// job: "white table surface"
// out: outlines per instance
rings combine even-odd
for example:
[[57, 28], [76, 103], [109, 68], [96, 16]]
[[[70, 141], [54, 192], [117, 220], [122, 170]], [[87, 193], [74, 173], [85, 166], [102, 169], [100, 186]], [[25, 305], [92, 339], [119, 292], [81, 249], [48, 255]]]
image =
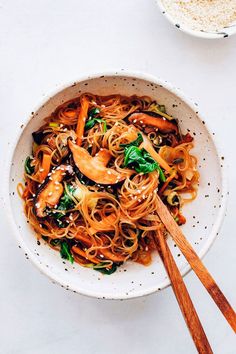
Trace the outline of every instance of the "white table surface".
[[[236, 191], [235, 187], [236, 173], [235, 144], [236, 114], [236, 36], [222, 40], [210, 41], [193, 38], [172, 27], [160, 13], [153, 0], [37, 0], [0, 0], [0, 133], [0, 160], [3, 167], [8, 147], [21, 122], [41, 100], [43, 95], [61, 83], [75, 80], [83, 73], [106, 70], [113, 68], [139, 70], [159, 76], [171, 82], [197, 101], [206, 119], [215, 125], [215, 130], [229, 164], [229, 177], [230, 193], [227, 216], [218, 238], [204, 260], [206, 265], [215, 277], [231, 303], [236, 308], [236, 239], [235, 229]], [[62, 354], [66, 353], [93, 354], [147, 353], [174, 354], [191, 354], [196, 352], [179, 310], [171, 288], [147, 297], [128, 301], [101, 301], [77, 295], [54, 285], [27, 261], [17, 246], [13, 235], [8, 226], [4, 212], [1, 207], [0, 306], [0, 354]], [[236, 343], [234, 334], [192, 272], [185, 279], [215, 354], [236, 354]]]

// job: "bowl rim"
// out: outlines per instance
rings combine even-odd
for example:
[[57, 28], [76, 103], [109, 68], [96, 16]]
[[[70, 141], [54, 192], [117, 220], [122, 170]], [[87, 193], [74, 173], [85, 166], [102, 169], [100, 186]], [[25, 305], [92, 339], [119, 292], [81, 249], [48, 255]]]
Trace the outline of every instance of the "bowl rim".
[[[59, 275], [52, 274], [49, 268], [40, 263], [38, 257], [28, 248], [20, 234], [14, 218], [11, 206], [10, 189], [10, 183], [12, 162], [17, 145], [26, 127], [34, 116], [30, 115], [23, 121], [24, 128], [19, 127], [16, 133], [11, 138], [11, 144], [9, 147], [6, 159], [7, 167], [6, 165], [3, 187], [3, 194], [6, 217], [13, 233], [19, 245], [28, 256], [31, 262], [38, 268], [40, 272], [47, 276], [53, 283], [56, 283], [67, 289], [82, 295], [100, 299], [122, 300], [136, 298], [148, 295], [164, 289], [171, 285], [168, 276], [165, 281], [149, 288], [140, 290], [133, 293], [124, 294], [114, 294], [99, 292], [99, 290], [94, 291], [81, 289], [75, 286], [71, 286], [62, 280]], [[133, 71], [122, 69], [118, 70], [111, 70], [81, 75], [78, 79], [59, 85], [54, 85], [52, 89], [46, 95], [44, 94], [42, 99], [32, 112], [37, 112], [42, 105], [46, 104], [48, 100], [65, 89], [75, 84], [92, 79], [97, 79], [101, 77], [110, 77], [114, 76], [121, 77], [128, 77], [148, 81], [157, 85], [161, 86], [175, 95], [188, 105], [194, 112], [199, 109], [197, 104], [191, 99], [186, 96], [181, 90], [170, 83], [153, 75], [138, 71]], [[222, 183], [221, 200], [221, 207], [218, 211], [217, 218], [206, 241], [198, 254], [201, 259], [205, 256], [214, 242], [218, 234], [224, 218], [228, 198], [227, 190], [226, 166], [225, 161], [220, 170]], [[220, 163], [221, 150], [219, 147], [218, 138], [212, 136], [208, 123], [204, 121], [204, 125], [211, 138], [217, 154], [219, 165]], [[187, 261], [180, 271], [183, 277], [192, 270]], [[198, 118], [203, 121], [201, 114], [197, 113]]]
[[220, 39], [227, 38], [232, 35], [236, 34], [236, 24], [233, 26], [228, 28], [230, 29], [234, 28], [234, 30], [227, 31], [227, 29], [220, 32], [214, 32], [202, 31], [194, 30], [189, 27], [183, 25], [179, 26], [178, 25], [174, 19], [168, 12], [162, 2], [162, 0], [155, 0], [155, 3], [158, 5], [161, 12], [164, 17], [166, 17], [169, 22], [175, 27], [181, 31], [185, 33], [198, 38], [209, 39]]

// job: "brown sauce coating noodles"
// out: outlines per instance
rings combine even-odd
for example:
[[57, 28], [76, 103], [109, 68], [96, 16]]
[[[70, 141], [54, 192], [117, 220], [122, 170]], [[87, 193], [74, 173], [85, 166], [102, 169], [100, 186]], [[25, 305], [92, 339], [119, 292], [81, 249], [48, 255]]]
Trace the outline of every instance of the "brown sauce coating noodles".
[[[165, 229], [155, 211], [158, 193], [179, 225], [186, 222], [181, 210], [184, 203], [192, 200], [196, 197], [199, 174], [197, 170], [197, 158], [190, 154], [193, 147], [193, 138], [188, 134], [183, 136], [178, 128], [178, 123], [170, 118], [177, 128], [172, 132], [160, 130], [156, 126], [142, 124], [142, 112], [165, 122], [168, 116], [161, 106], [147, 97], [113, 95], [105, 97], [86, 93], [58, 107], [44, 122], [41, 128], [33, 134], [32, 156], [27, 159], [25, 166], [25, 186], [19, 185], [18, 192], [23, 199], [26, 217], [39, 238], [43, 237], [50, 246], [60, 251], [62, 257], [88, 267], [92, 267], [108, 274], [113, 272], [117, 266], [129, 259], [147, 265], [151, 262], [151, 255], [154, 249], [153, 235], [158, 229], [165, 234]], [[61, 181], [53, 180], [53, 174], [65, 165], [67, 172], [62, 173]], [[147, 152], [141, 145], [142, 137], [149, 140], [151, 150]], [[134, 112], [140, 114], [138, 122], [134, 119], [130, 123], [129, 118]], [[98, 179], [101, 183], [95, 182], [95, 174]], [[74, 151], [70, 146], [78, 146]], [[81, 155], [75, 156], [76, 150]], [[153, 118], [145, 121], [153, 122]], [[106, 180], [112, 183], [104, 184]], [[158, 155], [158, 165], [156, 159]]]

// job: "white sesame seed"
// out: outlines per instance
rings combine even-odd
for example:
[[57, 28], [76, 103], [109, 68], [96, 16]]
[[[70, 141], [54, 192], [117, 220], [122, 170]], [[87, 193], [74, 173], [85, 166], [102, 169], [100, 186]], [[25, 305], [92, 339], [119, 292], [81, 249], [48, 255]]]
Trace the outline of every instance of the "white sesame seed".
[[55, 185], [59, 185], [60, 183], [61, 182], [55, 181]]
[[99, 257], [104, 258], [104, 255], [102, 254], [99, 255], [101, 256]]
[[105, 108], [106, 106], [105, 105], [101, 105], [101, 108]]
[[50, 192], [49, 191], [48, 196], [52, 196], [52, 194], [54, 193]]
[[57, 203], [54, 207], [56, 209], [58, 207]]
[[144, 121], [140, 120], [140, 124], [143, 124], [143, 122]]
[[49, 180], [52, 180], [52, 177], [49, 177]]
[[35, 206], [36, 208], [40, 208], [40, 203], [36, 203]]
[[49, 173], [48, 176], [51, 176], [51, 173]]
[[66, 128], [62, 130], [64, 131], [65, 132], [69, 129]]
[[58, 186], [54, 188], [56, 189], [54, 190], [59, 190], [61, 188]]
[[106, 172], [110, 175], [111, 175], [111, 171], [109, 170]]
[[33, 197], [37, 196], [35, 195], [37, 194], [33, 194]]
[[133, 123], [136, 123], [137, 121], [137, 119], [135, 119], [134, 118]]
[[148, 246], [146, 246], [145, 249], [145, 251], [148, 251]]
[[39, 224], [40, 228], [42, 228], [42, 224]]

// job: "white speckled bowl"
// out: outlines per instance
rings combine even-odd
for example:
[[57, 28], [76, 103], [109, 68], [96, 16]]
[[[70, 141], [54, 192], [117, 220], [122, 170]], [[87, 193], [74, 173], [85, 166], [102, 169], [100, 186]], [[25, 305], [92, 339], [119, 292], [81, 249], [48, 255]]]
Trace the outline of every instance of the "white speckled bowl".
[[[93, 270], [84, 268], [76, 264], [72, 265], [68, 262], [64, 262], [60, 257], [59, 253], [51, 249], [42, 241], [38, 245], [33, 231], [27, 223], [23, 210], [23, 203], [16, 192], [17, 184], [22, 181], [25, 159], [31, 152], [31, 146], [32, 142], [31, 133], [41, 126], [44, 117], [49, 115], [60, 104], [79, 95], [84, 92], [90, 92], [102, 95], [119, 93], [125, 95], [148, 95], [162, 104], [166, 105], [168, 113], [179, 119], [180, 126], [184, 133], [188, 130], [194, 135], [196, 144], [194, 154], [198, 157], [201, 176], [198, 198], [183, 209], [187, 219], [187, 223], [183, 228], [185, 235], [192, 244], [200, 257], [203, 257], [213, 242], [217, 234], [224, 215], [226, 196], [225, 178], [223, 178], [223, 162], [218, 153], [212, 138], [205, 124], [199, 116], [197, 106], [191, 102], [178, 90], [166, 83], [149, 75], [138, 73], [126, 73], [122, 71], [90, 76], [62, 88], [45, 100], [28, 119], [25, 124], [19, 127], [19, 137], [15, 138], [16, 144], [11, 154], [7, 179], [7, 190], [9, 194], [6, 198], [7, 212], [16, 235], [18, 244], [22, 249], [26, 257], [30, 259], [37, 267], [53, 281], [64, 287], [79, 293], [99, 298], [112, 299], [126, 299], [141, 296], [155, 292], [169, 285], [169, 280], [158, 256], [154, 256], [153, 263], [147, 267], [134, 263], [128, 262], [120, 267], [118, 271], [112, 275], [105, 276]], [[182, 274], [186, 274], [191, 268], [169, 237], [169, 245]]]
[[217, 39], [226, 38], [236, 33], [236, 23], [224, 28], [223, 30], [219, 30], [218, 32], [214, 32], [204, 31], [205, 30], [200, 31], [194, 30], [189, 27], [179, 24], [177, 20], [169, 14], [164, 5], [163, 4], [162, 0], [155, 0], [156, 3], [160, 9], [161, 13], [167, 18], [170, 23], [180, 30], [190, 35], [201, 38], [210, 39]]

